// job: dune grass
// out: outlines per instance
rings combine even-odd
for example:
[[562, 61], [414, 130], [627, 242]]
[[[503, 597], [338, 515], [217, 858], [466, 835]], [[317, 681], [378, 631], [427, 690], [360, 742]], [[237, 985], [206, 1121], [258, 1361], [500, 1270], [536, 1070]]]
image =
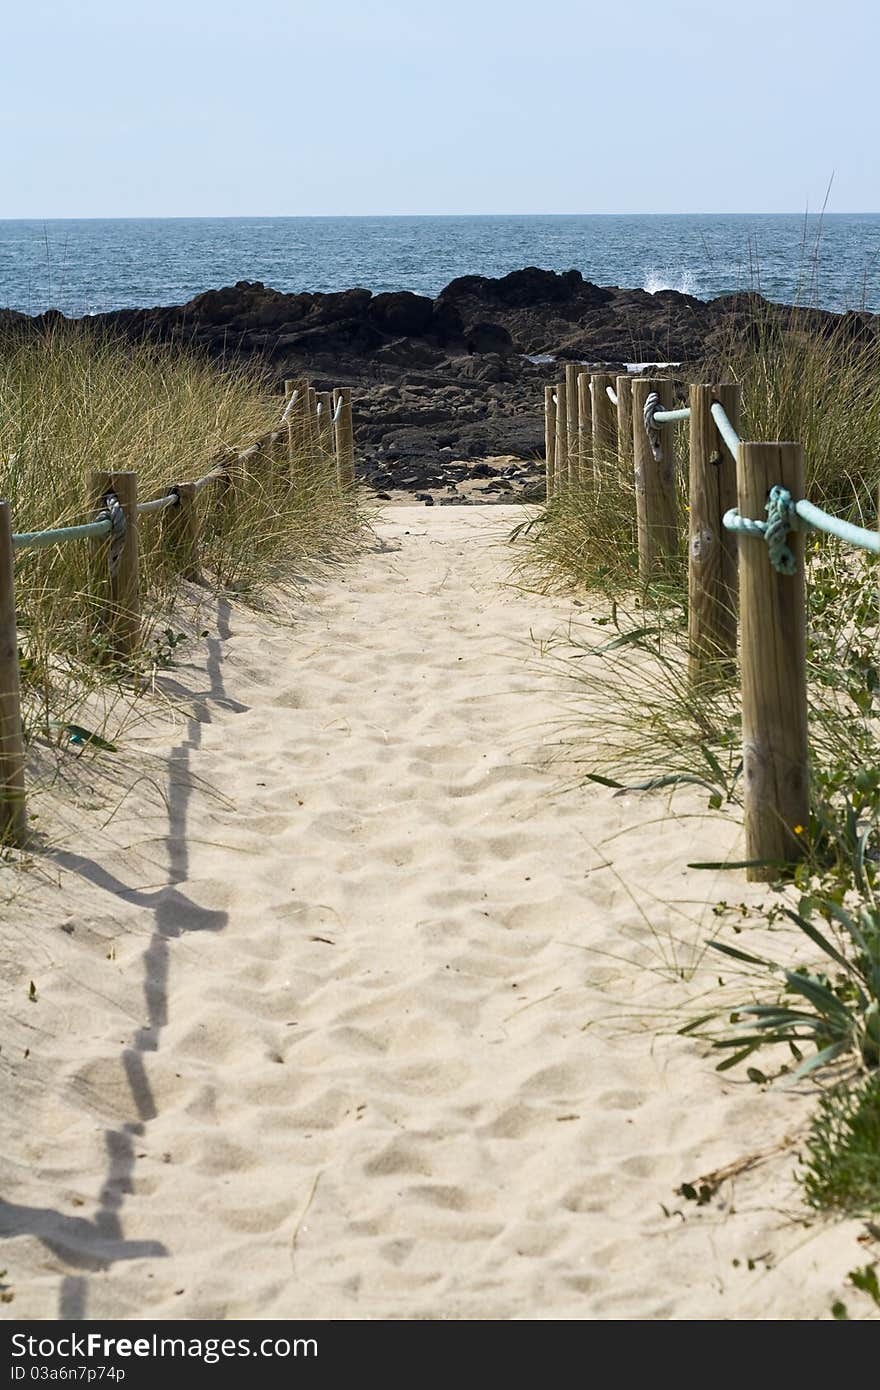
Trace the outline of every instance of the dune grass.
[[[44, 334], [9, 334], [0, 345], [0, 493], [9, 503], [16, 533], [91, 521], [95, 505], [87, 490], [90, 469], [136, 470], [140, 501], [163, 495], [172, 483], [193, 481], [278, 426], [283, 401], [259, 367], [214, 363], [195, 352], [143, 342], [134, 344], [68, 323]], [[126, 670], [100, 660], [97, 614], [89, 543], [77, 541], [43, 550], [17, 550], [15, 572], [25, 729], [28, 741], [63, 742], [68, 722], [103, 724], [121, 692], [127, 705], [152, 665], [168, 663], [179, 635], [171, 618], [183, 598], [191, 605], [199, 590], [181, 583], [163, 531], [163, 513], [140, 518], [143, 646]], [[361, 522], [353, 499], [339, 494], [332, 461], [312, 458], [295, 469], [296, 487], [288, 464], [260, 453], [236, 471], [234, 488], [212, 483], [199, 493], [201, 570], [208, 590], [235, 592], [241, 600], [258, 601], [275, 585], [292, 579], [313, 561], [344, 553], [356, 543]]]
[[[753, 1061], [765, 1052], [776, 1075], [802, 1076], [831, 1067], [837, 1088], [823, 1100], [808, 1147], [804, 1190], [811, 1205], [832, 1210], [880, 1209], [873, 1144], [876, 1148], [880, 1036], [880, 680], [877, 559], [817, 535], [807, 538], [808, 677], [810, 694], [811, 813], [801, 832], [804, 860], [777, 882], [777, 894], [747, 914], [758, 931], [744, 951], [740, 913], [711, 945], [716, 967], [726, 951], [722, 1005], [681, 1029], [710, 1041], [721, 1069], [750, 1062], [749, 1077], [768, 1079]], [[521, 533], [526, 542], [520, 578], [534, 588], [590, 590], [607, 601], [590, 623], [562, 636], [556, 650], [583, 691], [570, 751], [585, 780], [648, 791], [683, 784], [700, 789], [712, 811], [739, 814], [742, 763], [738, 671], [696, 692], [689, 686], [687, 667], [687, 426], [674, 438], [681, 545], [661, 584], [640, 584], [637, 567], [634, 487], [612, 459], [599, 460], [594, 487], [553, 500]], [[691, 380], [740, 382], [742, 390], [741, 434], [746, 439], [803, 441], [809, 497], [828, 510], [870, 527], [876, 524], [880, 449], [880, 342], [856, 319], [844, 317], [834, 326], [805, 323], [777, 310], [761, 309], [747, 332], [719, 348], [713, 360], [691, 370]], [[759, 938], [773, 927], [769, 949]]]

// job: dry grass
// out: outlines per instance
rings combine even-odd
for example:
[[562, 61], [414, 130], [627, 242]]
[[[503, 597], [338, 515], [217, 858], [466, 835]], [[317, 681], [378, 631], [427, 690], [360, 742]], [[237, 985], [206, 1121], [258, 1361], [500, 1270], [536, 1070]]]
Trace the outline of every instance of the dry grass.
[[[194, 353], [148, 344], [131, 344], [100, 335], [86, 327], [65, 325], [62, 331], [8, 337], [0, 348], [0, 495], [9, 500], [15, 532], [46, 529], [90, 520], [94, 514], [87, 481], [89, 469], [136, 470], [140, 501], [163, 494], [171, 484], [195, 479], [277, 426], [282, 402], [258, 368], [219, 366]], [[139, 659], [126, 671], [96, 660], [97, 621], [88, 543], [79, 541], [44, 549], [16, 552], [16, 582], [25, 724], [28, 741], [63, 742], [68, 721], [104, 729], [121, 693], [125, 706], [156, 658], [166, 662], [172, 654], [163, 633], [182, 588], [163, 538], [162, 514], [141, 517], [141, 581], [144, 616], [144, 649]], [[247, 601], [260, 601], [273, 585], [290, 581], [320, 559], [342, 555], [356, 544], [362, 522], [352, 498], [339, 495], [331, 460], [315, 461], [296, 470], [297, 486], [290, 486], [290, 469], [258, 454], [238, 477], [233, 492], [215, 483], [199, 493], [202, 571], [209, 589], [233, 591]]]

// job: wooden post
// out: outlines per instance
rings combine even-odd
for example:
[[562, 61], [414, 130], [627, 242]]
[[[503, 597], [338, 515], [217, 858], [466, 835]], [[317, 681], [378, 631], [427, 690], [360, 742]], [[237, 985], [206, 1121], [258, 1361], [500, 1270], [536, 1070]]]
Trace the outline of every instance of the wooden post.
[[607, 393], [607, 387], [614, 385], [614, 377], [606, 373], [594, 373], [591, 377], [592, 421], [592, 442], [594, 469], [598, 465], [602, 471], [606, 471], [608, 462], [616, 447], [616, 410]]
[[[292, 409], [284, 427], [287, 434], [287, 457], [292, 477], [299, 442], [296, 429], [296, 417], [298, 412], [301, 416], [302, 401], [300, 397]], [[285, 409], [289, 403], [294, 393], [300, 385], [295, 379], [285, 379], [284, 386]]]
[[711, 415], [712, 403], [720, 402], [736, 430], [739, 426], [740, 387], [728, 382], [719, 386], [691, 385], [690, 392], [689, 538], [688, 547], [688, 578], [689, 676], [695, 686], [729, 671], [735, 658], [737, 637], [737, 550], [735, 534], [724, 529], [722, 519], [727, 509], [736, 506], [736, 460], [724, 444]]
[[556, 415], [555, 386], [547, 385], [544, 393], [545, 415], [545, 456], [546, 478], [546, 498], [549, 503], [556, 491], [555, 456], [556, 432]]
[[634, 378], [632, 390], [634, 474], [637, 506], [639, 571], [642, 582], [647, 582], [661, 572], [665, 561], [676, 552], [678, 524], [675, 468], [669, 427], [664, 427], [662, 459], [655, 461], [643, 420], [644, 406], [649, 393], [657, 392], [663, 409], [672, 409], [672, 382], [668, 379]]
[[183, 579], [198, 583], [201, 579], [199, 552], [200, 527], [196, 500], [197, 494], [193, 483], [175, 484], [171, 490], [177, 493], [178, 501], [176, 506], [167, 508], [162, 514], [163, 536], [173, 556], [173, 562]]
[[314, 468], [320, 456], [319, 418], [317, 410], [318, 395], [314, 387], [308, 386], [305, 399], [305, 413], [304, 434], [305, 448], [304, 452], [310, 466]]
[[141, 619], [139, 576], [139, 546], [136, 473], [130, 471], [112, 472], [91, 470], [89, 474], [89, 493], [96, 510], [105, 507], [107, 493], [114, 493], [125, 515], [126, 529], [124, 543], [118, 553], [114, 567], [114, 572], [110, 572], [109, 560], [113, 549], [112, 537], [102, 537], [92, 542], [93, 561], [99, 592], [103, 599], [100, 620], [101, 627], [108, 640], [108, 654], [117, 659], [125, 659], [133, 654], [139, 644]]
[[592, 473], [592, 407], [590, 377], [589, 373], [580, 371], [577, 378], [578, 408], [577, 461], [580, 481], [583, 486], [589, 481]]
[[26, 839], [27, 829], [25, 786], [25, 756], [20, 703], [20, 674], [14, 587], [14, 573], [11, 516], [8, 502], [2, 501], [0, 505], [0, 843], [21, 846]]
[[558, 492], [567, 492], [569, 484], [569, 448], [567, 394], [565, 381], [556, 384], [556, 421], [555, 466], [556, 488]]
[[322, 461], [329, 462], [334, 451], [333, 400], [333, 395], [331, 391], [318, 392], [318, 400], [321, 406], [319, 436]]
[[285, 398], [288, 403], [295, 390], [298, 397], [286, 424], [287, 434], [287, 454], [290, 483], [295, 486], [299, 480], [303, 467], [310, 457], [312, 445], [309, 430], [309, 382], [303, 378], [285, 380]]
[[629, 483], [632, 478], [632, 450], [633, 442], [632, 419], [632, 378], [627, 374], [616, 376], [617, 410], [617, 433], [618, 461], [621, 477]]
[[[790, 576], [777, 573], [770, 564], [767, 547], [761, 538], [739, 536], [739, 573], [742, 643], [742, 709], [746, 858], [750, 860], [791, 861], [800, 857], [804, 843], [798, 837], [808, 822], [809, 806], [805, 637], [805, 592], [803, 532], [789, 533], [788, 544], [796, 558], [796, 572]], [[804, 495], [803, 448], [797, 443], [743, 443], [739, 448], [737, 505], [741, 516], [764, 520], [768, 492], [775, 483], [787, 489], [796, 500]], [[751, 881], [766, 881], [776, 876], [772, 867], [748, 869]]]
[[356, 482], [351, 391], [347, 386], [335, 390], [333, 394], [334, 408], [341, 407], [335, 426], [335, 439], [338, 473], [340, 486], [344, 491], [354, 487]]
[[579, 367], [577, 363], [565, 363], [566, 392], [568, 455], [568, 482], [571, 489], [577, 488], [580, 472], [580, 462], [578, 456], [578, 405], [577, 382]]

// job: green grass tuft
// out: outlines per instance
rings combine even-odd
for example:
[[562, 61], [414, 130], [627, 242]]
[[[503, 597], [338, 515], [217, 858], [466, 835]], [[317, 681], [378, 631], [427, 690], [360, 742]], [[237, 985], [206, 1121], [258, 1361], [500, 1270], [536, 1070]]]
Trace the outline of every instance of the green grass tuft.
[[872, 1214], [880, 1211], [880, 1073], [875, 1072], [851, 1087], [840, 1087], [823, 1095], [812, 1123], [804, 1157], [802, 1177], [805, 1198], [812, 1208], [845, 1214]]

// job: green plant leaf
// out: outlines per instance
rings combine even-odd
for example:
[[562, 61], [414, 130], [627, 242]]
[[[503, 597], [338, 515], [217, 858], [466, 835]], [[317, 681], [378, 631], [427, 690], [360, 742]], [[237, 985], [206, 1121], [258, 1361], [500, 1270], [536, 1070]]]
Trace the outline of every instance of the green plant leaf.
[[71, 740], [83, 744], [92, 744], [101, 750], [114, 752], [118, 751], [117, 745], [110, 742], [95, 732], [73, 723], [65, 723], [58, 726], [70, 736]]

